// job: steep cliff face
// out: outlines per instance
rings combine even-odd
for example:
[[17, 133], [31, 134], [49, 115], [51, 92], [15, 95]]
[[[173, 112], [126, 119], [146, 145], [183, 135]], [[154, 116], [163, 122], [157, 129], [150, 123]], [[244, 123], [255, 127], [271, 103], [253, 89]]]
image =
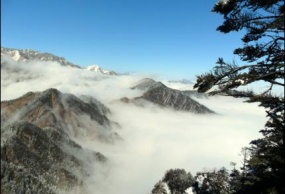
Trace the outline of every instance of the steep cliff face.
[[131, 88], [133, 89], [137, 89], [142, 90], [144, 91], [143, 95], [130, 100], [130, 99], [123, 98], [122, 101], [127, 102], [137, 102], [143, 100], [145, 100], [153, 103], [162, 107], [165, 107], [180, 111], [185, 111], [200, 114], [214, 113], [215, 112], [211, 110], [203, 105], [199, 103], [195, 100], [190, 97], [195, 94], [196, 94], [195, 91], [182, 91], [169, 88], [160, 82], [157, 82], [151, 79], [146, 78], [148, 79], [143, 79], [140, 83], [133, 87]]

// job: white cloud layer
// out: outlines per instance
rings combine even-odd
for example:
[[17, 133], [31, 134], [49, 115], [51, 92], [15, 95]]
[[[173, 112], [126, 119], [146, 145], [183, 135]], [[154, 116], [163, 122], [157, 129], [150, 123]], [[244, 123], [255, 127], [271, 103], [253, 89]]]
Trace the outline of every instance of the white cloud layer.
[[[223, 166], [228, 167], [231, 161], [239, 163], [241, 159], [239, 155], [241, 148], [248, 145], [251, 140], [260, 137], [259, 130], [263, 128], [266, 119], [264, 110], [255, 104], [242, 103], [243, 99], [235, 99], [228, 97], [212, 97], [208, 99], [196, 99], [201, 103], [218, 113], [217, 115], [195, 115], [190, 113], [173, 111], [156, 107], [140, 107], [130, 104], [125, 104], [116, 100], [126, 96], [130, 98], [141, 95], [141, 91], [128, 89], [141, 79], [150, 75], [106, 76], [80, 69], [63, 67], [56, 63], [40, 62], [32, 62], [28, 63], [16, 62], [2, 55], [1, 64], [1, 99], [6, 100], [16, 98], [29, 91], [42, 91], [48, 88], [56, 88], [63, 92], [71, 93], [77, 95], [90, 95], [96, 98], [109, 107], [112, 113], [111, 120], [118, 122], [122, 127], [117, 131], [124, 140], [113, 144], [105, 144], [96, 141], [76, 140], [83, 146], [102, 153], [108, 157], [109, 161], [107, 165], [94, 166], [94, 173], [87, 181], [86, 185], [89, 193], [110, 194], [141, 194], [150, 193], [155, 183], [159, 181], [167, 170], [171, 168], [183, 168], [193, 174], [204, 169], [219, 168]], [[162, 80], [168, 86], [178, 89], [192, 89], [191, 85], [186, 84], [172, 83]], [[5, 65], [3, 61], [9, 61], [9, 66]]]

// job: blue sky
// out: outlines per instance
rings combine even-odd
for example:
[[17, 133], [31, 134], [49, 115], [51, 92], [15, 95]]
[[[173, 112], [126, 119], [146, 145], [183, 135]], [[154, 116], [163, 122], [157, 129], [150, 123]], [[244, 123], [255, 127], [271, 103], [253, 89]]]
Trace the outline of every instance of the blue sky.
[[182, 78], [191, 79], [196, 75], [206, 72], [213, 67], [218, 57], [224, 57], [226, 61], [239, 60], [238, 56], [232, 54], [234, 49], [242, 45], [240, 38], [243, 34], [237, 33], [223, 34], [215, 30], [223, 21], [222, 16], [210, 11], [218, 0], [39, 0], [2, 0], [1, 13], [1, 46], [11, 48], [28, 48], [61, 56], [74, 63], [83, 66], [98, 64], [104, 68], [120, 72], [138, 72], [158, 74], [169, 78], [178, 79]]

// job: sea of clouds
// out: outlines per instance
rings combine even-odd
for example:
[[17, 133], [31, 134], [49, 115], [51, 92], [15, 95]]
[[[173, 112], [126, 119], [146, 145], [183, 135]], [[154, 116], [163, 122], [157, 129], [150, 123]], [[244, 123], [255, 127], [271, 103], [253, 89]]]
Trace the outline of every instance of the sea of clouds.
[[198, 115], [186, 112], [180, 112], [149, 105], [143, 107], [124, 103], [118, 100], [123, 97], [133, 98], [141, 95], [142, 91], [129, 89], [142, 79], [148, 77], [162, 82], [169, 87], [182, 90], [194, 88], [191, 84], [170, 82], [158, 76], [137, 74], [114, 76], [108, 76], [82, 69], [61, 66], [55, 62], [17, 62], [6, 56], [1, 56], [1, 100], [7, 100], [16, 98], [30, 91], [43, 91], [49, 88], [55, 88], [65, 93], [71, 93], [75, 95], [91, 95], [103, 103], [111, 110], [110, 119], [119, 123], [120, 128], [115, 129], [123, 140], [112, 143], [106, 143], [85, 139], [74, 139], [85, 148], [101, 152], [108, 158], [108, 162], [104, 164], [94, 164], [90, 170], [93, 174], [85, 182], [87, 193], [108, 194], [141, 194], [150, 193], [155, 183], [161, 179], [166, 171], [172, 168], [183, 168], [194, 175], [199, 171], [217, 169], [224, 166], [231, 170], [230, 162], [237, 162], [237, 167], [241, 165], [242, 157], [239, 155], [242, 147], [248, 146], [251, 140], [261, 137], [259, 130], [263, 128], [266, 120], [265, 111], [255, 103], [250, 104], [242, 102], [246, 99], [236, 99], [229, 97], [216, 96], [205, 99], [196, 99], [197, 101], [218, 113], [214, 115]]

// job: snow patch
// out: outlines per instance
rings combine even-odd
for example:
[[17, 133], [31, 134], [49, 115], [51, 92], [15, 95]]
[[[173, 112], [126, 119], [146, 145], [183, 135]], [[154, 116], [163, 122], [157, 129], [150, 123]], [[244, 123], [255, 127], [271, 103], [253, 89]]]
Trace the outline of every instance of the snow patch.
[[19, 61], [21, 57], [19, 51], [14, 51], [13, 53], [13, 57], [12, 57], [15, 61]]
[[110, 71], [102, 69], [99, 65], [92, 65], [85, 68], [87, 69], [87, 70], [96, 72], [108, 75], [115, 75], [117, 74], [113, 71]]

